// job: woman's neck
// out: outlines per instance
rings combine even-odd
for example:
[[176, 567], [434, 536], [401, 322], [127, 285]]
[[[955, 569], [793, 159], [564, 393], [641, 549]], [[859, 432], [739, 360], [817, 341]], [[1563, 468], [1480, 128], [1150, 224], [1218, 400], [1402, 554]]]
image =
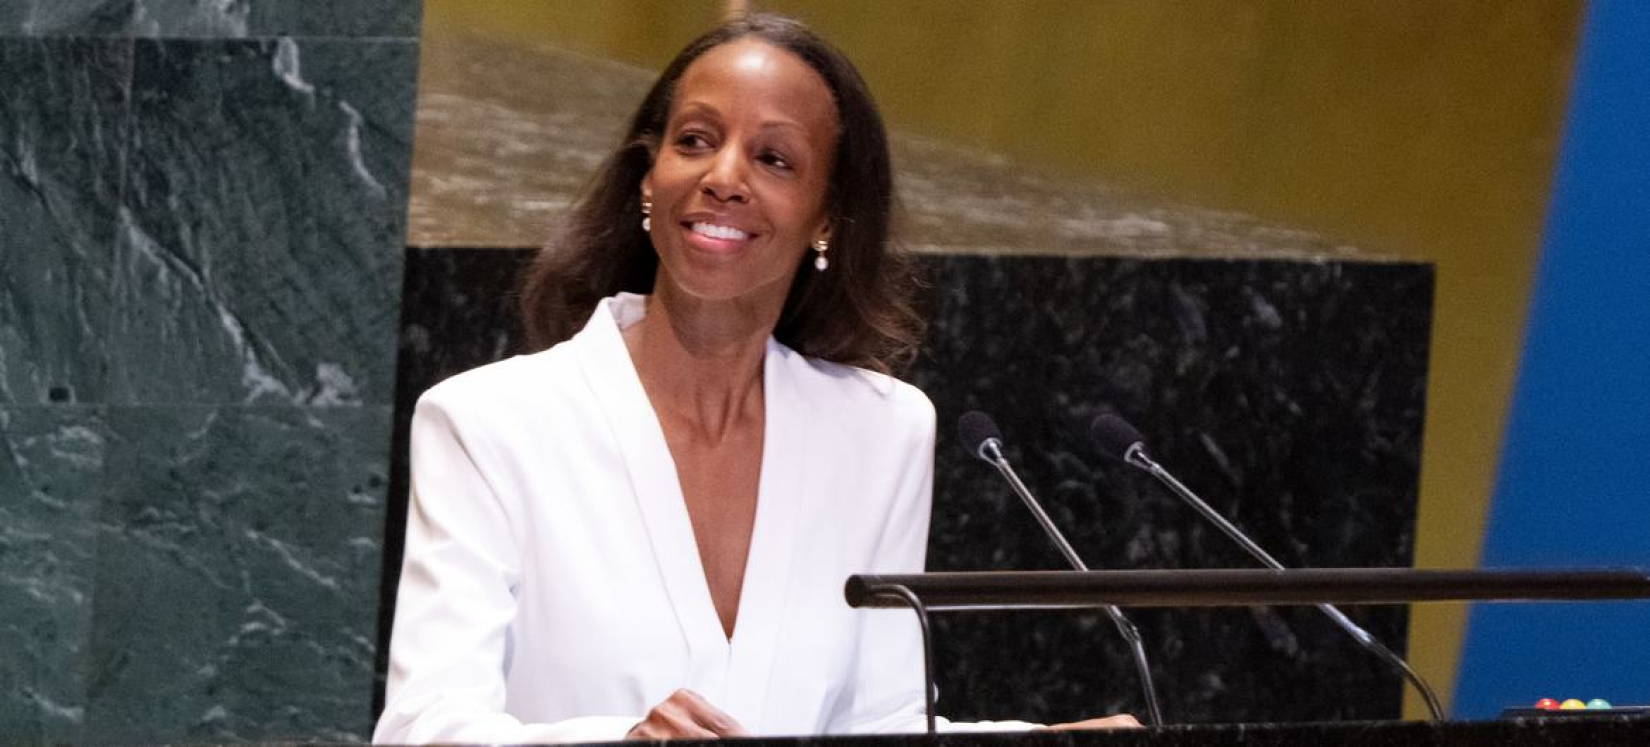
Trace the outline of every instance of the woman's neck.
[[775, 304], [747, 301], [707, 302], [671, 292], [662, 283], [648, 299], [644, 318], [623, 332], [633, 362], [655, 410], [692, 430], [697, 437], [718, 442], [732, 427], [761, 420], [763, 400], [763, 366], [767, 344], [780, 310]]

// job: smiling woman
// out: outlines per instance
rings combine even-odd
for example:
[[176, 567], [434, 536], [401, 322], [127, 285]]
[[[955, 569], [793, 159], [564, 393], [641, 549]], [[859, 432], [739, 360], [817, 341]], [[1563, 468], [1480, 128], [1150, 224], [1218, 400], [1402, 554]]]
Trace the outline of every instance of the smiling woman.
[[[562, 234], [530, 267], [523, 286], [523, 316], [530, 346], [540, 350], [570, 337], [600, 300], [617, 292], [652, 293], [660, 256], [668, 256], [643, 229], [645, 180], [659, 180], [679, 172], [671, 164], [742, 157], [743, 190], [780, 181], [788, 166], [791, 184], [822, 187], [824, 229], [781, 238], [792, 243], [794, 269], [815, 264], [803, 256], [823, 238], [828, 271], [795, 272], [773, 331], [776, 340], [804, 355], [885, 372], [897, 371], [913, 357], [922, 324], [911, 306], [915, 286], [907, 258], [890, 241], [892, 178], [886, 131], [867, 86], [848, 59], [797, 22], [769, 15], [740, 16], [693, 41], [668, 65], [633, 116], [622, 144], [595, 175], [590, 189], [569, 218]], [[739, 138], [730, 143], [726, 132], [700, 131], [713, 124], [720, 127], [740, 126]], [[764, 112], [748, 106], [752, 90], [762, 91]], [[740, 212], [772, 211], [765, 203]], [[752, 205], [752, 195], [732, 195]], [[768, 82], [789, 85], [768, 90]], [[747, 52], [737, 56], [722, 46]]]
[[[410, 512], [391, 648], [387, 702], [374, 739], [384, 742], [524, 743], [545, 741], [919, 731], [925, 724], [919, 633], [906, 614], [847, 608], [840, 593], [847, 575], [922, 571], [931, 501], [935, 414], [926, 395], [886, 374], [912, 355], [916, 332], [907, 262], [888, 242], [891, 184], [886, 134], [866, 86], [845, 58], [793, 20], [758, 15], [736, 18], [690, 44], [663, 73], [555, 247], [545, 251], [525, 282], [524, 322], [543, 351], [485, 366], [435, 385], [420, 398], [412, 423]], [[946, 724], [951, 728], [1030, 728], [1011, 723]], [[1125, 716], [1078, 724], [1084, 727], [1134, 724]], [[574, 335], [569, 321], [589, 319]]]

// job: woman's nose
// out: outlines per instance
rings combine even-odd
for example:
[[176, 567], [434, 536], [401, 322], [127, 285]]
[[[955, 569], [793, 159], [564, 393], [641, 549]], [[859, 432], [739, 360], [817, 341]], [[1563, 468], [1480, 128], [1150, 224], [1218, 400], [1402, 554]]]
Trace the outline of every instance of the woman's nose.
[[749, 202], [749, 190], [746, 181], [745, 161], [741, 149], [729, 146], [719, 151], [709, 165], [708, 169], [701, 179], [701, 189], [709, 196], [721, 202]]

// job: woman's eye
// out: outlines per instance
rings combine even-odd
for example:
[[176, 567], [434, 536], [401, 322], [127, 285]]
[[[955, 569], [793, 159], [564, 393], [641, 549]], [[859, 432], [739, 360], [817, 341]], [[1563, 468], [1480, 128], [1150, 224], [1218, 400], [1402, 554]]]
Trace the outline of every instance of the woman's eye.
[[788, 170], [792, 167], [788, 159], [779, 153], [769, 152], [762, 155], [759, 159], [764, 164], [777, 168]]
[[687, 132], [679, 135], [676, 142], [679, 147], [688, 148], [703, 148], [709, 146], [709, 140], [702, 134], [695, 132]]

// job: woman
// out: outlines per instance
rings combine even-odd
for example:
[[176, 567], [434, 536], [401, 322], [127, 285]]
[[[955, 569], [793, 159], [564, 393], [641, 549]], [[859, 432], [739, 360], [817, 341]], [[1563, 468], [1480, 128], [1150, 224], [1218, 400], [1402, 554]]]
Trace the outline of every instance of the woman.
[[[865, 85], [846, 59], [794, 21], [759, 15], [732, 20], [695, 41], [666, 69], [638, 110], [625, 141], [573, 216], [567, 242], [532, 268], [523, 299], [530, 333], [549, 350], [476, 369], [435, 386], [419, 401], [412, 432], [412, 504], [393, 639], [388, 700], [375, 741], [519, 742], [921, 730], [921, 644], [908, 613], [848, 610], [840, 592], [849, 573], [920, 572], [926, 543], [934, 432], [934, 409], [921, 393], [885, 374], [912, 354], [917, 324], [909, 306], [909, 269], [887, 246], [891, 182], [885, 134]], [[590, 319], [570, 340], [555, 319]]]

